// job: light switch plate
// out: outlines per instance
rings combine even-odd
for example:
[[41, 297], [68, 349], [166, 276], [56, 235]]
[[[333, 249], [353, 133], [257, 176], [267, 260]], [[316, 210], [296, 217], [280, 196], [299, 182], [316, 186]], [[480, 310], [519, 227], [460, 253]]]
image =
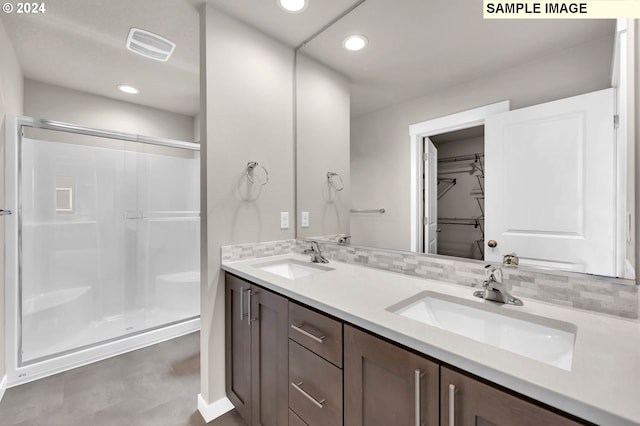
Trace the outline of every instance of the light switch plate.
[[301, 227], [305, 228], [309, 227], [309, 212], [304, 211], [302, 212], [301, 213]]
[[280, 228], [283, 229], [288, 229], [289, 227], [289, 212], [281, 212], [280, 215]]

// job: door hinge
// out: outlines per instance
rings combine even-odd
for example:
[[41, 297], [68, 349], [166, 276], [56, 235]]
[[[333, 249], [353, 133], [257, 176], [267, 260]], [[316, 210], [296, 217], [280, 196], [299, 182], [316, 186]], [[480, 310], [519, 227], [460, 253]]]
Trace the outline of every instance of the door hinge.
[[616, 114], [613, 116], [613, 120], [614, 128], [615, 129], [619, 128], [619, 116], [620, 115]]
[[423, 152], [422, 155], [422, 160], [423, 162], [427, 162], [428, 160], [428, 154], [427, 152]]

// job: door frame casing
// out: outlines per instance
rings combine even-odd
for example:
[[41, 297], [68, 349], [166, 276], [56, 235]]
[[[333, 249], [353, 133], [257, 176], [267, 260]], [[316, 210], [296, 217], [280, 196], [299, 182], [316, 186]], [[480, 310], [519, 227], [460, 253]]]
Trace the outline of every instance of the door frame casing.
[[409, 126], [410, 142], [410, 163], [411, 216], [410, 220], [411, 226], [410, 251], [419, 252], [423, 246], [423, 228], [424, 206], [422, 202], [422, 193], [424, 186], [422, 177], [424, 170], [422, 141], [424, 137], [428, 137], [440, 134], [484, 125], [487, 116], [510, 111], [510, 100], [503, 101], [417, 123]]

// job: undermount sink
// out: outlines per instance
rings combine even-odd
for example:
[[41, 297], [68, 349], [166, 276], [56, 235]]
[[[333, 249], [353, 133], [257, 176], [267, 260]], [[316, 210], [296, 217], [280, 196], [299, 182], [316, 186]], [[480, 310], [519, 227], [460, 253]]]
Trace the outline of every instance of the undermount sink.
[[305, 262], [293, 259], [284, 259], [256, 265], [252, 265], [257, 268], [283, 277], [289, 279], [296, 279], [332, 270], [333, 268], [309, 262]]
[[573, 324], [504, 308], [491, 302], [476, 302], [428, 291], [424, 291], [386, 309], [390, 312], [500, 348], [566, 370], [571, 371], [574, 343], [577, 327]]

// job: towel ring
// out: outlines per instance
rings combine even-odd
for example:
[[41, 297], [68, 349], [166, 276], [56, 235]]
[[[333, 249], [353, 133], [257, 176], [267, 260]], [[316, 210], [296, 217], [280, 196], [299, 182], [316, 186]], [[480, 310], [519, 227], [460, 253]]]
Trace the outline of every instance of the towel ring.
[[[342, 191], [344, 188], [344, 182], [342, 178], [338, 173], [334, 172], [327, 172], [326, 176], [329, 183], [336, 191]], [[337, 185], [335, 180], [332, 178], [336, 177], [339, 179], [339, 183]]]
[[[268, 171], [265, 167], [254, 161], [247, 162], [246, 175], [250, 182], [257, 185], [262, 186], [266, 185], [268, 183], [269, 179]], [[255, 168], [259, 166], [264, 171], [265, 177], [264, 181], [258, 181], [254, 180], [253, 175]]]

